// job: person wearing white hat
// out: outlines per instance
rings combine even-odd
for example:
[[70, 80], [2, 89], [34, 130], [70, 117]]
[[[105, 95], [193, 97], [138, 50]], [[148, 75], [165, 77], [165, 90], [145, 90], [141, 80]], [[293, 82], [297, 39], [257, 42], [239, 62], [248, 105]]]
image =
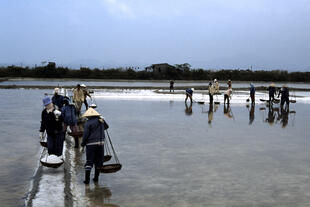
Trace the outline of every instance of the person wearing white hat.
[[92, 98], [88, 90], [87, 89], [85, 84], [81, 84], [81, 86], [84, 96], [84, 104], [87, 111], [88, 107], [87, 96], [91, 99]]
[[81, 144], [83, 148], [86, 146], [86, 155], [85, 174], [85, 178], [84, 183], [89, 185], [91, 169], [95, 164], [95, 174], [93, 180], [94, 182], [98, 182], [100, 171], [100, 167], [103, 167], [104, 150], [105, 134], [104, 130], [108, 129], [109, 127], [108, 125], [98, 112], [94, 108], [89, 108], [82, 116], [88, 118], [87, 122], [85, 123], [84, 128], [83, 140]]
[[218, 79], [214, 79], [214, 89], [215, 89], [214, 93], [217, 94], [219, 93], [219, 84], [217, 80]]
[[61, 95], [59, 95], [59, 88], [55, 88], [54, 90], [54, 94], [52, 98], [52, 101], [55, 107], [56, 105], [57, 109], [61, 111], [62, 108], [64, 103], [63, 102], [63, 96]]
[[185, 93], [186, 91], [186, 95], [185, 102], [187, 102], [187, 99], [190, 98], [190, 102], [192, 103], [193, 102], [192, 95], [193, 97], [194, 88], [190, 88], [186, 89]]

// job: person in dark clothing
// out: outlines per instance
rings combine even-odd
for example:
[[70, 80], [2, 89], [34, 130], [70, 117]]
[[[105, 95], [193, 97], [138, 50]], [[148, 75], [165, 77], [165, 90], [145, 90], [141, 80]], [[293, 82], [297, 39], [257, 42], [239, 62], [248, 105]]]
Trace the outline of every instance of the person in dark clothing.
[[279, 92], [278, 97], [279, 97], [281, 93], [281, 100], [280, 104], [282, 108], [285, 102], [288, 108], [289, 106], [289, 90], [287, 86], [285, 85], [283, 85]]
[[174, 93], [174, 81], [172, 80], [170, 80], [170, 92], [173, 91]]
[[40, 137], [42, 140], [43, 136], [45, 130], [47, 133], [47, 143], [48, 153], [49, 155], [53, 154], [57, 156], [62, 156], [64, 138], [63, 127], [63, 120], [60, 111], [54, 108], [54, 106], [50, 98], [46, 96], [43, 100], [43, 103], [45, 107], [46, 108], [42, 111], [41, 118]]
[[267, 90], [269, 91], [269, 104], [272, 104], [275, 99], [274, 96], [276, 92], [275, 84], [274, 83], [270, 84], [270, 85]]
[[61, 110], [63, 106], [63, 96], [59, 95], [59, 88], [55, 88], [54, 91], [54, 96], [52, 97], [52, 101], [55, 107], [56, 105], [57, 109], [61, 111]]
[[[77, 122], [75, 105], [74, 104], [70, 104], [70, 100], [68, 97], [64, 97], [64, 105], [62, 109], [62, 114], [64, 125], [64, 134], [66, 134], [67, 129], [68, 125], [73, 133], [74, 133], [78, 131]], [[79, 141], [77, 136], [73, 136], [75, 140], [75, 148], [78, 148], [79, 144]]]
[[254, 104], [255, 104], [255, 88], [253, 84], [254, 83], [250, 83], [250, 91], [251, 103]]
[[210, 82], [209, 83], [209, 89], [208, 87], [209, 95], [209, 103], [212, 104], [213, 104], [213, 97], [215, 89], [214, 88], [213, 84]]
[[86, 146], [86, 155], [85, 174], [85, 178], [84, 183], [89, 185], [90, 177], [91, 170], [94, 164], [95, 166], [95, 174], [93, 180], [94, 182], [98, 182], [99, 175], [100, 173], [100, 169], [103, 165], [104, 157], [104, 150], [105, 134], [104, 130], [109, 128], [108, 124], [103, 119], [99, 113], [92, 108], [90, 108], [84, 113], [83, 117], [89, 118], [85, 124], [84, 129], [83, 140], [81, 144], [83, 148]]
[[192, 94], [193, 96], [194, 88], [188, 88], [190, 89], [186, 89], [186, 94], [185, 103], [189, 97], [190, 98], [190, 102], [193, 103]]

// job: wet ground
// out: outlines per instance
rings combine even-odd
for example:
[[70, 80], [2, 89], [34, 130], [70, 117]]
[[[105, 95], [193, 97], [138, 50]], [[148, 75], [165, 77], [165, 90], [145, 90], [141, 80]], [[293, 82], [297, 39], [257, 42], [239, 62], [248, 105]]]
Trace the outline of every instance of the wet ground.
[[[56, 206], [137, 206], [236, 206], [310, 206], [310, 146], [308, 129], [310, 118], [309, 104], [291, 104], [290, 109], [283, 112], [279, 107], [269, 108], [262, 104], [257, 104], [253, 107], [238, 103], [232, 104], [229, 109], [222, 104], [211, 108], [207, 104], [201, 105], [196, 103], [185, 105], [183, 101], [157, 100], [123, 100], [100, 97], [96, 98], [99, 112], [103, 114], [110, 126], [109, 131], [116, 151], [123, 166], [122, 170], [114, 174], [102, 174], [97, 185], [91, 182], [89, 186], [83, 185], [85, 154], [72, 148], [70, 138], [68, 138], [66, 155], [67, 163], [56, 170], [39, 167], [39, 173], [32, 177], [37, 168], [40, 151], [38, 136], [39, 123], [42, 106], [40, 100], [43, 95], [44, 90], [0, 90], [2, 107], [0, 111], [2, 115], [1, 123], [2, 131], [0, 150], [1, 158], [0, 184], [6, 188], [1, 188], [0, 199], [3, 206], [21, 206], [28, 191], [30, 181], [36, 180], [38, 189], [34, 189], [33, 206]], [[64, 188], [56, 188], [51, 189], [52, 184], [61, 184]], [[54, 202], [59, 196], [63, 198], [60, 203]]]

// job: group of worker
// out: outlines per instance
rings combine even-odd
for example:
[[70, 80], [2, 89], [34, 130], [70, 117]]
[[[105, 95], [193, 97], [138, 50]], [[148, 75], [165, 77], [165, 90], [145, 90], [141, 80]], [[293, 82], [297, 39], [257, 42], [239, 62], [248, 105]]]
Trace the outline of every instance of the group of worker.
[[[45, 96], [43, 99], [44, 110], [43, 108], [41, 115], [40, 138], [43, 139], [45, 131], [47, 135], [47, 147], [48, 155], [62, 156], [63, 150], [63, 145], [68, 125], [73, 133], [78, 131], [77, 122], [80, 117], [88, 119], [84, 125], [83, 140], [81, 144], [82, 149], [86, 148], [85, 178], [84, 183], [89, 185], [91, 169], [95, 164], [95, 171], [93, 181], [98, 183], [100, 168], [103, 164], [104, 154], [104, 147], [105, 135], [104, 131], [109, 127], [100, 114], [96, 110], [91, 107], [88, 108], [86, 97], [87, 96], [91, 97], [85, 85], [78, 84], [76, 88], [73, 91], [72, 103], [69, 97], [60, 95], [59, 92], [59, 88], [54, 88], [54, 93], [52, 98]], [[80, 116], [82, 104], [83, 102], [87, 110], [82, 116]], [[75, 147], [79, 148], [78, 137], [75, 137]]]
[[[213, 105], [213, 96], [219, 94], [219, 84], [217, 80], [216, 78], [213, 82], [209, 82], [208, 92], [209, 98], [209, 103]], [[289, 90], [287, 86], [288, 85], [283, 85], [278, 92], [278, 99], [281, 94], [281, 99], [280, 104], [282, 108], [284, 104], [286, 104], [288, 108], [289, 104]], [[227, 88], [225, 92], [224, 93], [224, 104], [230, 104], [231, 97], [233, 92], [232, 88], [232, 84], [231, 80], [227, 80]], [[268, 101], [271, 106], [275, 102], [275, 98], [276, 92], [277, 94], [276, 88], [274, 83], [272, 83], [267, 89], [269, 93], [269, 99]], [[185, 100], [186, 103], [189, 98], [191, 103], [193, 103], [193, 98], [194, 88], [187, 88], [185, 92], [186, 95]], [[250, 83], [250, 93], [251, 103], [255, 105], [255, 87], [253, 83]]]

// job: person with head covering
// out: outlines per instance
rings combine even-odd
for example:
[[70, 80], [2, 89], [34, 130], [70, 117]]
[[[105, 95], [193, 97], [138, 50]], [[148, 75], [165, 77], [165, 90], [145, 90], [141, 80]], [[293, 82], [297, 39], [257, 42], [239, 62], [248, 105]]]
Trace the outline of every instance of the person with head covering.
[[232, 89], [231, 84], [228, 84], [228, 88], [224, 95], [224, 105], [226, 102], [226, 100], [228, 105], [230, 102], [231, 97], [232, 93]]
[[77, 115], [79, 116], [81, 112], [82, 103], [84, 102], [84, 93], [82, 89], [81, 88], [80, 84], [77, 84], [77, 86], [73, 91], [73, 101], [75, 104]]
[[103, 165], [104, 157], [104, 150], [105, 134], [104, 130], [108, 129], [109, 127], [108, 125], [98, 112], [94, 108], [90, 108], [84, 113], [83, 117], [89, 118], [85, 124], [84, 129], [83, 140], [81, 144], [83, 148], [86, 146], [86, 155], [85, 174], [85, 178], [84, 183], [89, 185], [90, 177], [91, 170], [94, 164], [95, 166], [95, 174], [93, 180], [94, 182], [98, 182], [99, 175], [100, 173], [100, 169]]
[[55, 88], [54, 90], [54, 94], [52, 98], [52, 101], [55, 107], [56, 105], [57, 109], [61, 111], [61, 110], [63, 106], [63, 96], [61, 95], [59, 95], [59, 88]]
[[62, 156], [64, 138], [63, 127], [63, 119], [61, 115], [61, 112], [55, 108], [53, 104], [51, 99], [49, 97], [45, 97], [43, 100], [44, 107], [45, 107], [41, 114], [40, 138], [42, 139], [45, 131], [47, 132], [47, 142], [48, 154], [51, 155], [53, 154], [57, 156]]
[[81, 84], [81, 86], [84, 96], [84, 103], [86, 110], [88, 109], [87, 96], [91, 99], [92, 98], [88, 90], [87, 89], [85, 84]]
[[279, 97], [281, 93], [281, 100], [280, 105], [282, 108], [285, 102], [288, 108], [289, 106], [289, 90], [287, 86], [285, 85], [283, 85], [279, 92], [278, 97]]
[[219, 84], [217, 80], [218, 79], [214, 79], [214, 85], [215, 93], [218, 94], [219, 92]]
[[186, 89], [185, 93], [186, 91], [186, 95], [185, 102], [187, 102], [187, 99], [190, 98], [190, 102], [193, 103], [193, 99], [192, 98], [194, 90], [194, 88], [190, 88]]
[[[64, 97], [64, 105], [62, 109], [62, 114], [64, 125], [64, 134], [66, 134], [67, 128], [69, 126], [72, 132], [77, 132], [77, 127], [76, 110], [74, 104], [70, 103], [70, 101], [69, 97]], [[79, 144], [78, 141], [78, 137], [74, 136], [75, 142], [75, 148], [78, 148]]]
[[209, 95], [209, 101], [210, 99], [209, 104], [213, 104], [213, 99], [214, 91], [214, 87], [212, 83], [213, 82], [209, 82], [209, 89], [208, 87]]
[[276, 92], [275, 84], [273, 83], [271, 83], [269, 87], [267, 89], [269, 92], [269, 103], [271, 106], [275, 98], [274, 97], [274, 96]]
[[254, 83], [250, 83], [250, 91], [251, 103], [254, 104], [255, 104], [255, 88], [253, 84]]

